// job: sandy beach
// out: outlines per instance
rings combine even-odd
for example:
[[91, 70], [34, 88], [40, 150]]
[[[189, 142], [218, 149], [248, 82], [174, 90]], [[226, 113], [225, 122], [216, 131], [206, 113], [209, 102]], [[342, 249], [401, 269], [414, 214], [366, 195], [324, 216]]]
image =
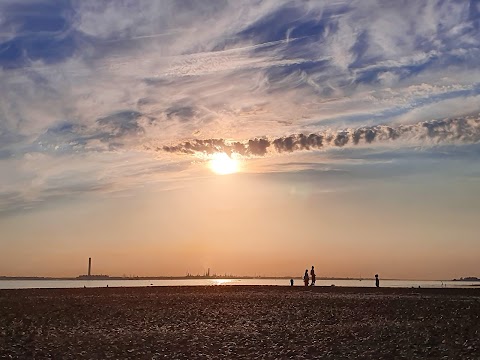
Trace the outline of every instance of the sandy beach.
[[273, 359], [376, 359], [380, 358], [480, 359], [480, 289], [419, 289], [355, 288], [247, 286], [211, 286], [207, 287], [166, 287], [0, 290], [0, 359], [7, 359], [214, 359], [218, 358]]

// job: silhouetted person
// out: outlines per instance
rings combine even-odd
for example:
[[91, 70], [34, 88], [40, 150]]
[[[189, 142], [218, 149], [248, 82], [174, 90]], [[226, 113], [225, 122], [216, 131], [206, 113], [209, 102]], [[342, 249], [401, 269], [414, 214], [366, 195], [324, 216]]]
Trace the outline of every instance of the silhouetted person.
[[310, 272], [311, 278], [311, 286], [314, 286], [315, 285], [316, 277], [314, 267], [313, 265]]
[[375, 274], [375, 283], [377, 288], [378, 288], [380, 283], [379, 280], [378, 274]]
[[306, 268], [305, 273], [303, 278], [305, 286], [308, 286], [309, 282], [309, 278], [308, 269], [307, 270]]
[[290, 279], [290, 286], [294, 286], [294, 279], [292, 279], [294, 278]]

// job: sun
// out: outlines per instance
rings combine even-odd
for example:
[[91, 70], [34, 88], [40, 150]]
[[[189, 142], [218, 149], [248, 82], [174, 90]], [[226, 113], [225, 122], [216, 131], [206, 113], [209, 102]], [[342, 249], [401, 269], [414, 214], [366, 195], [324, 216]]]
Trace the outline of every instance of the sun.
[[239, 171], [239, 165], [238, 160], [229, 156], [225, 153], [216, 153], [211, 156], [209, 163], [209, 166], [212, 171], [217, 174], [222, 175], [230, 174], [235, 173]]

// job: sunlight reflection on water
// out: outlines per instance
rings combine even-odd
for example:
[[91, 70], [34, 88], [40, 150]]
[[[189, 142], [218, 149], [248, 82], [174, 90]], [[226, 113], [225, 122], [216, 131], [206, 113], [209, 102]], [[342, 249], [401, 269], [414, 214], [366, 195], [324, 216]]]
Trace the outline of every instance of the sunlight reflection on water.
[[213, 285], [223, 285], [228, 284], [234, 281], [233, 279], [214, 279], [213, 281], [212, 279]]

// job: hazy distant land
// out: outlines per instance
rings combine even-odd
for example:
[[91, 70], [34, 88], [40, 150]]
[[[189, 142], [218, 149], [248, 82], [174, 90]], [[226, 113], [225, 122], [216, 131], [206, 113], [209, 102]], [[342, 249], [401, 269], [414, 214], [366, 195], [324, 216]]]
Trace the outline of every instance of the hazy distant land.
[[[246, 276], [224, 275], [215, 275], [207, 276], [203, 275], [171, 276], [120, 276], [98, 275], [82, 275], [75, 277], [53, 277], [31, 276], [0, 276], [0, 280], [177, 280], [200, 279], [282, 279], [280, 280], [289, 279], [296, 279], [294, 280], [303, 279], [299, 276]], [[352, 277], [317, 277], [318, 280], [349, 280], [370, 281], [374, 278]], [[480, 278], [469, 276], [471, 277], [462, 277], [458, 279], [455, 278], [450, 280], [441, 279], [436, 281], [480, 282]], [[409, 279], [401, 279], [385, 278], [381, 280], [411, 280]]]

